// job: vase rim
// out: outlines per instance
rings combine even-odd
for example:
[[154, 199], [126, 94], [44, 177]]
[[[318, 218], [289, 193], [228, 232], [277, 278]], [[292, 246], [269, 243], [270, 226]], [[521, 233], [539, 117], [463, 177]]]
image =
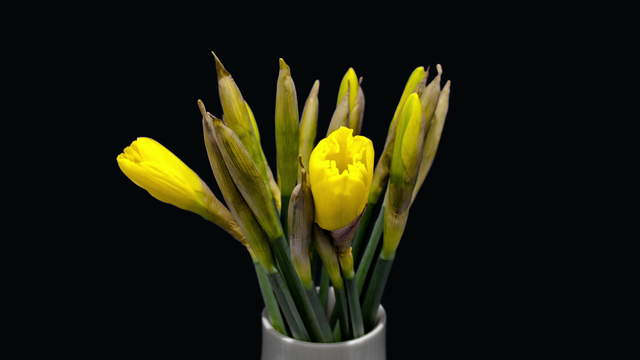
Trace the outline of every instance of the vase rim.
[[263, 310], [262, 319], [263, 326], [265, 330], [271, 333], [281, 341], [292, 344], [303, 344], [306, 346], [316, 346], [322, 348], [328, 348], [338, 346], [352, 346], [367, 342], [378, 335], [379, 333], [383, 331], [386, 323], [386, 313], [382, 305], [381, 305], [378, 310], [376, 327], [364, 335], [358, 338], [340, 342], [322, 343], [302, 341], [284, 335], [275, 330], [272, 326], [267, 317], [266, 310]]

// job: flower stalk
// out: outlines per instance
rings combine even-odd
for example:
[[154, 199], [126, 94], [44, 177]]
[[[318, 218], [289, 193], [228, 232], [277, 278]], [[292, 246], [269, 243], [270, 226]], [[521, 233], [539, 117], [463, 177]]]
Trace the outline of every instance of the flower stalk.
[[338, 257], [329, 237], [324, 230], [316, 225], [313, 229], [314, 246], [322, 261], [326, 273], [331, 281], [336, 297], [336, 304], [333, 315], [338, 314], [340, 321], [341, 337], [348, 339], [352, 337], [350, 327], [348, 300], [345, 291], [344, 282], [341, 273], [341, 269]]

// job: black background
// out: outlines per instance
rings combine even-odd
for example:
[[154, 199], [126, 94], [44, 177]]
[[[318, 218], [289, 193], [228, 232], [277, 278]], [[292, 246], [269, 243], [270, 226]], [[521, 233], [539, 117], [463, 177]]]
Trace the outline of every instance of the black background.
[[414, 205], [383, 301], [388, 315], [388, 358], [399, 359], [408, 354], [423, 356], [494, 353], [519, 344], [519, 353], [532, 351], [543, 336], [533, 333], [534, 323], [544, 322], [546, 294], [533, 291], [538, 285], [533, 264], [538, 245], [529, 241], [534, 229], [518, 225], [526, 211], [519, 206], [532, 193], [518, 184], [526, 175], [519, 166], [526, 155], [514, 147], [531, 115], [518, 107], [517, 88], [531, 77], [521, 60], [531, 54], [516, 45], [529, 37], [525, 32], [506, 38], [503, 27], [478, 20], [464, 24], [429, 21], [376, 21], [346, 29], [337, 18], [283, 25], [275, 21], [240, 25], [219, 15], [208, 19], [194, 17], [193, 22], [203, 22], [196, 30], [165, 18], [123, 16], [96, 33], [97, 44], [89, 44], [80, 61], [91, 87], [91, 104], [99, 107], [84, 130], [99, 130], [91, 141], [99, 147], [100, 170], [88, 186], [102, 189], [91, 201], [97, 204], [76, 222], [89, 229], [89, 235], [68, 243], [54, 297], [65, 304], [60, 319], [77, 327], [76, 337], [89, 346], [88, 353], [152, 357], [168, 355], [180, 358], [215, 358], [223, 348], [242, 360], [259, 357], [261, 297], [250, 260], [242, 247], [221, 230], [197, 216], [159, 202], [129, 181], [119, 170], [115, 158], [120, 151], [138, 136], [152, 137], [173, 151], [218, 193], [206, 156], [196, 99], [202, 99], [211, 113], [221, 116], [212, 51], [216, 52], [236, 81], [256, 115], [268, 163], [275, 169], [273, 113], [279, 56], [290, 64], [301, 107], [315, 79], [321, 80], [318, 138], [323, 136], [334, 108], [339, 81], [350, 66], [362, 77], [367, 106], [362, 134], [372, 139], [377, 154], [381, 152], [387, 128], [409, 74], [416, 66], [430, 66], [431, 79], [439, 62], [444, 68], [444, 79], [452, 81], [449, 113], [435, 163]]

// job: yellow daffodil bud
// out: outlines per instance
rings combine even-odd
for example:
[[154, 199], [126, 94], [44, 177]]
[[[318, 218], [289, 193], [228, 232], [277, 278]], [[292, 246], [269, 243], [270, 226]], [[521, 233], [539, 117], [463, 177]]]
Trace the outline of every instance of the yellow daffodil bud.
[[312, 152], [309, 163], [309, 175], [315, 206], [316, 221], [319, 226], [327, 230], [338, 230], [350, 224], [360, 216], [366, 204], [373, 174], [374, 147], [372, 143], [368, 138], [361, 136], [353, 136], [353, 130], [345, 127], [341, 127], [319, 142]]
[[422, 107], [418, 94], [413, 92], [408, 98], [400, 114], [396, 136], [390, 173], [389, 187], [384, 208], [384, 243], [382, 253], [384, 259], [392, 259], [405, 227], [412, 196], [416, 181], [423, 150], [424, 136], [426, 129], [426, 122], [422, 112]]
[[219, 119], [212, 118], [215, 139], [217, 143], [226, 165], [238, 189], [249, 206], [257, 220], [270, 239], [277, 239], [283, 235], [283, 231], [278, 216], [277, 212], [268, 183], [261, 175], [250, 155], [236, 134]]
[[[335, 112], [331, 122], [330, 131], [328, 134], [341, 126], [345, 126], [354, 130], [354, 134], [357, 135], [360, 133], [364, 111], [364, 94], [361, 88], [360, 83], [353, 68], [349, 68], [342, 80], [339, 89]], [[346, 99], [346, 108], [342, 104]]]
[[314, 209], [313, 200], [305, 169], [301, 165], [301, 181], [294, 189], [292, 193], [289, 205], [288, 215], [289, 237], [292, 261], [297, 273], [301, 279], [305, 288], [312, 289], [314, 285], [311, 273], [311, 268], [309, 255], [314, 219]]
[[244, 237], [229, 211], [215, 196], [199, 176], [170, 151], [155, 140], [141, 136], [117, 156], [118, 165], [124, 174], [137, 185], [141, 187], [158, 200], [195, 213], [216, 224], [228, 232], [238, 240], [244, 241]]
[[305, 103], [305, 104], [301, 118], [299, 129], [299, 134], [300, 138], [299, 143], [299, 156], [301, 157], [303, 166], [308, 169], [308, 164], [310, 155], [315, 143], [317, 128], [318, 113], [319, 105], [318, 94], [320, 82], [316, 80]]
[[424, 89], [425, 83], [429, 73], [422, 67], [418, 67], [412, 73], [406, 84], [388, 130], [384, 148], [375, 169], [374, 177], [369, 199], [369, 204], [376, 204], [386, 185], [388, 178], [391, 160], [393, 153], [396, 131], [399, 115], [405, 104], [409, 96], [413, 93], [421, 94]]
[[238, 224], [246, 238], [245, 245], [249, 251], [253, 259], [258, 262], [269, 272], [275, 271], [273, 257], [265, 234], [248, 205], [237, 188], [225, 163], [221, 152], [215, 139], [213, 123], [213, 116], [207, 112], [202, 102], [198, 100], [198, 105], [203, 116], [203, 126], [204, 140], [209, 160], [214, 176], [224, 198], [225, 202], [229, 207], [231, 213]]
[[[428, 70], [425, 71], [424, 67], [420, 66], [414, 70], [410, 76], [406, 84], [397, 107], [394, 113], [390, 127], [390, 129], [395, 129], [399, 120], [399, 116], [403, 108], [405, 103], [412, 94], [416, 92], [419, 96], [424, 89], [428, 75]], [[395, 139], [395, 133], [388, 133], [387, 136], [388, 136], [387, 141], [390, 137]]]
[[349, 108], [352, 109], [354, 108], [356, 103], [359, 84], [357, 76], [353, 68], [349, 68], [343, 77], [339, 89], [337, 101], [337, 104], [339, 104], [342, 98], [346, 95], [348, 95]]
[[297, 97], [294, 83], [292, 79], [289, 66], [285, 63], [283, 59], [279, 59], [280, 68], [277, 85], [275, 117], [275, 132], [278, 182], [283, 197], [288, 198], [297, 182], [299, 141], [299, 119]]
[[450, 81], [447, 81], [439, 96], [435, 111], [425, 139], [423, 153], [417, 180], [412, 197], [412, 202], [425, 180], [428, 173], [433, 163], [437, 150], [441, 136], [448, 111], [450, 91]]
[[339, 264], [337, 255], [329, 237], [322, 229], [315, 225], [313, 228], [313, 235], [314, 247], [319, 255], [330, 279], [335, 289], [343, 289], [344, 285]]

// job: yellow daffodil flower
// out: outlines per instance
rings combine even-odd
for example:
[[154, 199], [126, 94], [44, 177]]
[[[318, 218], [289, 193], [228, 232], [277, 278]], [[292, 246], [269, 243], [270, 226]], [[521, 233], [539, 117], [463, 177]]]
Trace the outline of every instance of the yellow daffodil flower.
[[372, 143], [368, 138], [361, 136], [353, 136], [353, 130], [345, 127], [341, 127], [326, 138], [320, 141], [311, 154], [309, 165], [309, 175], [315, 206], [315, 219], [319, 226], [327, 230], [335, 230], [343, 228], [360, 216], [366, 204], [373, 175], [374, 148]]
[[155, 140], [141, 136], [116, 157], [121, 170], [130, 180], [150, 193], [154, 198], [182, 209], [193, 212], [220, 226], [240, 241], [245, 241], [242, 233], [227, 209], [215, 196], [199, 176], [170, 151]]

